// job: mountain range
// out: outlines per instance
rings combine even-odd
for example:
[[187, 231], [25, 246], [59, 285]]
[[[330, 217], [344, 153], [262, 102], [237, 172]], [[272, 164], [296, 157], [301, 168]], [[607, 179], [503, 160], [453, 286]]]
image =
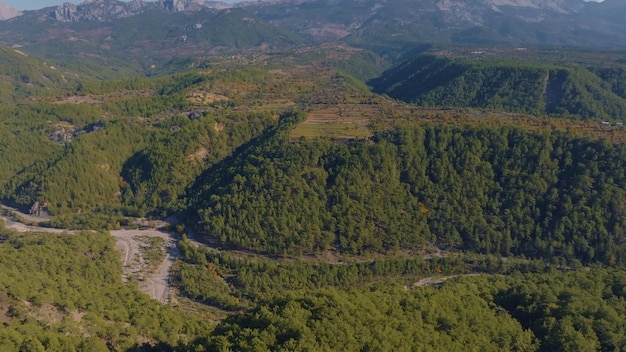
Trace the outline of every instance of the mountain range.
[[[0, 22], [0, 44], [33, 48], [35, 53], [48, 57], [57, 49], [66, 45], [75, 46], [77, 41], [100, 42], [86, 54], [97, 54], [115, 40], [116, 27], [135, 33], [137, 42], [125, 43], [124, 47], [136, 46], [139, 41], [163, 46], [184, 38], [188, 31], [227, 15], [237, 9], [230, 31], [242, 32], [253, 23], [275, 32], [259, 41], [248, 41], [248, 46], [226, 41], [222, 43], [203, 42], [196, 48], [206, 52], [216, 47], [246, 47], [264, 45], [292, 44], [296, 35], [312, 41], [329, 41], [340, 40], [385, 54], [422, 43], [456, 43], [480, 45], [549, 46], [618, 49], [626, 49], [626, 3], [619, 0], [609, 0], [599, 3], [576, 0], [362, 0], [281, 0], [253, 1], [231, 4], [215, 1], [191, 0], [169, 0], [147, 1], [89, 0], [77, 5], [67, 3], [38, 10], [27, 11], [16, 17], [18, 13], [5, 6], [0, 6], [3, 18], [14, 17], [10, 20]], [[285, 31], [292, 32], [292, 40], [284, 41]], [[160, 33], [156, 39], [151, 33]]]
[[84, 71], [83, 65], [95, 65], [102, 69], [130, 70], [136, 73], [149, 74], [166, 65], [173, 59], [193, 58], [220, 53], [230, 53], [257, 47], [273, 49], [300, 44], [305, 41], [298, 35], [263, 21], [241, 8], [224, 9], [210, 8], [195, 1], [185, 1], [169, 0], [156, 2], [101, 0], [93, 0], [77, 5], [67, 3], [35, 11], [25, 11], [21, 16], [5, 21], [0, 21], [0, 44], [16, 48], [34, 55], [70, 65], [80, 65], [74, 71]]

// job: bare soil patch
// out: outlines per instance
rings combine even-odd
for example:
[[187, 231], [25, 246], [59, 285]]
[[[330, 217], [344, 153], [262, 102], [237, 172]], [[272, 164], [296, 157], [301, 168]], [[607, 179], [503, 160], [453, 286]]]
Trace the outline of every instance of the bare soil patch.
[[56, 101], [52, 103], [58, 105], [65, 104], [99, 104], [103, 102], [90, 96], [71, 96], [62, 100]]
[[204, 147], [200, 147], [193, 153], [187, 156], [187, 159], [190, 160], [194, 160], [201, 161], [205, 160], [209, 153], [207, 149]]
[[202, 91], [194, 92], [188, 97], [189, 101], [195, 104], [209, 104], [220, 101], [227, 101], [230, 99], [223, 95]]
[[124, 273], [123, 280], [136, 280], [141, 291], [164, 303], [169, 303], [171, 294], [170, 270], [178, 256], [178, 251], [175, 238], [172, 234], [154, 229], [147, 230], [116, 230], [110, 231], [111, 235], [117, 239], [116, 248], [121, 253]]

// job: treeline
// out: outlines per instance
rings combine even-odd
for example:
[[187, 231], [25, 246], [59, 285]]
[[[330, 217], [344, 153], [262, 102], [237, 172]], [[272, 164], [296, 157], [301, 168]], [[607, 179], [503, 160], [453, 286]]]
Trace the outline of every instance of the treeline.
[[184, 237], [178, 244], [182, 254], [182, 260], [178, 262], [175, 270], [176, 284], [182, 294], [207, 304], [227, 310], [237, 310], [251, 307], [260, 302], [269, 300], [287, 291], [309, 291], [328, 288], [344, 290], [361, 287], [375, 283], [389, 282], [404, 283], [409, 286], [425, 277], [435, 277], [484, 273], [489, 274], [505, 275], [513, 273], [543, 273], [565, 268], [571, 270], [581, 267], [574, 262], [569, 263], [558, 260], [550, 262], [517, 258], [504, 258], [493, 255], [480, 255], [466, 252], [431, 256], [389, 256], [374, 258], [349, 258], [330, 262], [323, 259], [299, 258], [272, 258], [250, 255], [239, 255], [198, 246]]
[[209, 338], [196, 341], [195, 346], [220, 351], [232, 350], [249, 351], [288, 350], [292, 351], [327, 350], [361, 351], [370, 349], [384, 351], [440, 351], [461, 350], [502, 351], [613, 351], [626, 348], [624, 285], [626, 277], [622, 271], [594, 270], [566, 273], [530, 274], [523, 275], [463, 277], [449, 280], [441, 285], [407, 288], [392, 284], [378, 284], [344, 290], [330, 289], [299, 291], [289, 291], [263, 302], [246, 313], [228, 318], [220, 323]]
[[394, 98], [424, 106], [485, 108], [493, 110], [540, 115], [564, 116], [568, 118], [617, 120], [621, 121], [626, 114], [626, 102], [624, 92], [624, 70], [620, 68], [613, 68], [570, 66], [500, 59], [485, 59], [453, 58], [431, 55], [422, 55], [401, 64], [387, 71], [380, 77], [369, 82], [376, 92], [387, 94]]
[[311, 253], [332, 250], [347, 254], [358, 254], [422, 248], [432, 244], [447, 249], [463, 249], [477, 252], [543, 258], [560, 257], [579, 260], [584, 263], [599, 262], [612, 264], [623, 261], [622, 239], [624, 235], [625, 146], [572, 137], [560, 132], [531, 133], [511, 128], [496, 129], [468, 127], [430, 126], [399, 127], [392, 131], [376, 134], [371, 140], [342, 144], [324, 140], [289, 140], [288, 131], [295, 115], [256, 139], [223, 163], [201, 176], [190, 193], [191, 203], [190, 210], [197, 214], [201, 231], [208, 240], [236, 247], [276, 254]]

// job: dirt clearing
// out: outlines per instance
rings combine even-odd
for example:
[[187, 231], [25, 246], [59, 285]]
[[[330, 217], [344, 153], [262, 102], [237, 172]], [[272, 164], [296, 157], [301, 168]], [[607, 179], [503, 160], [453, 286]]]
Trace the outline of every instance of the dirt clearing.
[[114, 230], [109, 232], [117, 240], [116, 249], [121, 252], [124, 274], [123, 279], [127, 281], [131, 279], [136, 280], [141, 291], [147, 293], [153, 298], [167, 304], [171, 296], [170, 270], [178, 256], [178, 250], [176, 246], [176, 241], [172, 234], [154, 229], [150, 230]]

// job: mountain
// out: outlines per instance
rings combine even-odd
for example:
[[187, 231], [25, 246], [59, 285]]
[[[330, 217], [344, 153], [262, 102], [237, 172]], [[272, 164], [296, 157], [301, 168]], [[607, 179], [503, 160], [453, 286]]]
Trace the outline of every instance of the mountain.
[[7, 4], [1, 1], [0, 2], [0, 20], [5, 20], [13, 18], [21, 15], [21, 12], [13, 8]]
[[0, 23], [0, 44], [9, 46], [20, 45], [23, 51], [54, 59], [68, 58], [94, 62], [105, 68], [122, 67], [149, 75], [169, 62], [189, 64], [198, 57], [218, 53], [232, 53], [250, 49], [275, 50], [312, 41], [340, 41], [395, 59], [425, 44], [440, 43], [487, 46], [548, 46], [617, 49], [626, 48], [626, 5], [616, 0], [608, 0], [601, 3], [588, 3], [581, 0], [466, 0], [350, 0], [255, 1], [229, 5], [221, 2], [194, 0], [123, 1], [113, 0], [89, 0], [76, 5], [68, 3], [35, 11], [26, 11], [22, 16]]
[[[161, 0], [154, 2], [149, 2], [138, 0], [133, 0], [129, 2], [125, 2], [114, 0], [87, 0], [77, 5], [70, 3], [64, 3], [52, 11], [47, 11], [46, 15], [57, 20], [62, 22], [107, 21], [139, 15], [147, 11], [158, 11], [174, 13], [187, 12], [196, 12], [210, 7], [201, 0]], [[42, 19], [46, 18], [45, 14]]]
[[625, 6], [615, 1], [600, 3], [587, 3], [581, 0], [550, 0], [546, 1], [530, 0], [391, 0], [387, 1], [369, 0], [350, 1], [344, 0], [311, 0], [295, 2], [283, 1], [245, 3], [244, 7], [266, 21], [302, 34], [306, 34], [319, 40], [342, 39], [350, 43], [382, 52], [390, 51], [423, 42], [472, 43], [479, 45], [546, 45], [615, 48], [623, 48], [625, 26], [622, 20], [626, 14]]
[[128, 70], [144, 74], [152, 74], [174, 59], [183, 62], [188, 58], [259, 48], [260, 50], [275, 49], [300, 44], [304, 40], [297, 35], [261, 20], [243, 9], [213, 9], [193, 1], [182, 2], [175, 0], [162, 1], [153, 3], [138, 1], [124, 2], [112, 0], [95, 0], [76, 5], [66, 3], [55, 8], [48, 8], [37, 11], [27, 11], [24, 15], [9, 21], [0, 22], [0, 43], [9, 46], [19, 46], [22, 50], [39, 56], [75, 64], [79, 62], [94, 62], [104, 70], [112, 71], [122, 69], [121, 76]]

